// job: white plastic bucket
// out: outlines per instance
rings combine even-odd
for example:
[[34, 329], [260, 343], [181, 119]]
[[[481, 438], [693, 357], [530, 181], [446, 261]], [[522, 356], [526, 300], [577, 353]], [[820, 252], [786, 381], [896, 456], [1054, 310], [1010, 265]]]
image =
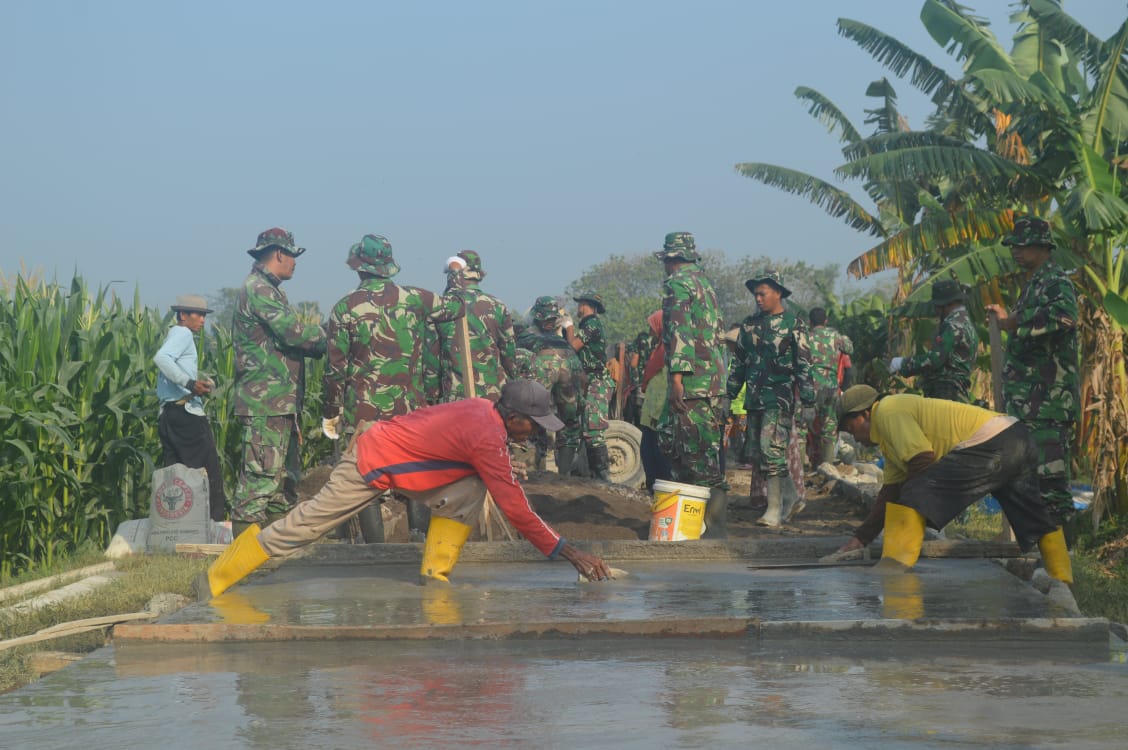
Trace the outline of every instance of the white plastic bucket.
[[656, 480], [653, 487], [653, 501], [651, 509], [652, 514], [649, 539], [653, 541], [674, 541], [699, 539], [704, 529], [704, 518], [706, 505], [710, 494], [710, 488], [684, 484], [666, 480]]

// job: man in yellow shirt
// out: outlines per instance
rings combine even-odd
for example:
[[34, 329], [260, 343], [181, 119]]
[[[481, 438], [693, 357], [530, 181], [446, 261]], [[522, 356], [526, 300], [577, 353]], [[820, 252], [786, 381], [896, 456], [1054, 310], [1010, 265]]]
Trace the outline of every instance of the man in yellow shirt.
[[1052, 522], [1040, 493], [1037, 472], [1037, 448], [1027, 428], [1015, 418], [967, 404], [906, 394], [880, 397], [874, 388], [859, 384], [844, 391], [838, 405], [839, 430], [848, 432], [860, 443], [879, 446], [885, 460], [884, 482], [868, 517], [838, 554], [867, 546], [884, 523], [884, 544], [879, 568], [908, 570], [919, 558], [926, 523], [934, 528], [942, 528], [969, 506], [989, 493], [996, 497], [1013, 528], [1020, 548], [1025, 552], [1038, 545], [1048, 575], [1072, 584], [1071, 564], [1062, 530]]

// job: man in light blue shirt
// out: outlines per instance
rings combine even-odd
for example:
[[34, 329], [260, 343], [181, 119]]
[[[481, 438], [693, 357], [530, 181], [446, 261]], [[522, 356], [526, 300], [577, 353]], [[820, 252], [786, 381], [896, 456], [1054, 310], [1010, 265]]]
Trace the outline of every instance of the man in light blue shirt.
[[177, 319], [153, 360], [158, 369], [157, 394], [160, 405], [158, 432], [162, 447], [162, 466], [180, 463], [190, 468], [204, 468], [208, 474], [210, 516], [213, 521], [224, 521], [226, 501], [222, 472], [214, 439], [203, 408], [202, 396], [210, 392], [214, 385], [210, 379], [199, 377], [195, 334], [202, 330], [207, 314], [213, 311], [207, 307], [205, 299], [198, 295], [180, 295], [172, 307]]

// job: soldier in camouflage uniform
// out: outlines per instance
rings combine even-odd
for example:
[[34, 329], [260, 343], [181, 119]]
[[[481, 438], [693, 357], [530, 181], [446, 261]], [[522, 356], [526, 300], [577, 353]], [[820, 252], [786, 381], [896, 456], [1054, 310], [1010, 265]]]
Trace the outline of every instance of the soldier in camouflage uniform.
[[757, 524], [776, 527], [803, 508], [797, 489], [788, 471], [787, 450], [796, 414], [796, 397], [803, 409], [813, 410], [815, 395], [810, 373], [810, 353], [806, 323], [782, 303], [791, 293], [782, 283], [779, 272], [769, 271], [762, 276], [747, 280], [745, 284], [756, 300], [760, 312], [744, 319], [734, 349], [732, 368], [728, 378], [727, 392], [730, 399], [736, 397], [742, 385], [746, 385], [745, 405], [748, 422], [747, 441], [752, 462], [766, 479], [768, 508]]
[[917, 376], [916, 385], [925, 397], [970, 403], [971, 376], [979, 343], [979, 338], [966, 307], [964, 291], [957, 280], [947, 279], [935, 282], [932, 287], [932, 301], [942, 319], [929, 351], [912, 357], [894, 357], [890, 364], [890, 371], [906, 376]]
[[255, 247], [247, 251], [256, 261], [240, 289], [236, 305], [232, 333], [235, 360], [234, 411], [243, 428], [242, 462], [232, 508], [233, 529], [237, 533], [251, 523], [264, 524], [286, 513], [297, 501], [296, 486], [301, 473], [299, 421], [302, 413], [305, 385], [304, 358], [324, 356], [327, 336], [320, 326], [303, 323], [278, 286], [293, 276], [297, 259], [306, 249], [297, 247], [291, 233], [278, 227], [260, 233]]
[[[360, 275], [360, 286], [338, 301], [331, 312], [328, 327], [328, 345], [323, 398], [323, 433], [332, 440], [343, 434], [358, 435], [374, 422], [389, 419], [427, 405], [423, 362], [428, 329], [439, 322], [457, 319], [463, 314], [463, 291], [455, 285], [447, 296], [441, 298], [425, 289], [401, 286], [390, 280], [400, 271], [387, 238], [369, 234], [350, 248], [346, 264]], [[367, 543], [383, 540], [379, 512], [373, 505], [361, 511], [360, 521]]]
[[666, 235], [662, 251], [655, 252], [655, 257], [662, 261], [667, 275], [663, 285], [662, 332], [668, 383], [667, 431], [673, 435], [668, 455], [675, 480], [710, 488], [710, 496], [706, 506], [704, 538], [727, 538], [727, 486], [721, 464], [723, 429], [727, 418], [728, 400], [724, 394], [726, 379], [724, 332], [713, 284], [701, 269], [693, 235], [687, 232], [673, 232]]
[[562, 475], [569, 474], [582, 439], [580, 396], [584, 387], [583, 370], [578, 357], [570, 345], [557, 331], [561, 315], [554, 296], [537, 297], [532, 310], [533, 325], [527, 330], [521, 343], [532, 352], [529, 378], [543, 385], [551, 394], [555, 412], [564, 424], [564, 428], [556, 433], [555, 441], [557, 470]]
[[850, 339], [826, 323], [827, 317], [825, 308], [815, 307], [810, 310], [809, 317], [811, 328], [809, 337], [811, 379], [815, 390], [815, 408], [812, 424], [803, 423], [803, 428], [800, 432], [801, 441], [805, 444], [807, 429], [819, 428], [818, 438], [819, 444], [818, 462], [834, 462], [838, 432], [837, 428], [836, 405], [839, 391], [838, 366], [842, 354], [848, 355], [853, 352], [853, 345]]
[[566, 340], [577, 353], [587, 381], [582, 403], [583, 423], [583, 442], [586, 448], [588, 463], [593, 476], [604, 481], [610, 481], [609, 457], [604, 433], [608, 426], [609, 403], [614, 387], [614, 382], [608, 373], [606, 359], [607, 342], [603, 323], [598, 316], [606, 311], [600, 295], [594, 292], [588, 292], [573, 298], [578, 304], [579, 327], [574, 326], [570, 318], [563, 318], [563, 330]]
[[1016, 264], [1029, 274], [1028, 282], [1010, 312], [998, 305], [987, 305], [988, 312], [998, 315], [1000, 328], [1009, 333], [1003, 373], [1003, 387], [1007, 413], [1020, 419], [1031, 431], [1039, 450], [1039, 482], [1042, 496], [1053, 519], [1063, 526], [1072, 544], [1072, 519], [1075, 512], [1071, 489], [1071, 438], [1073, 426], [1080, 416], [1078, 325], [1079, 314], [1075, 288], [1061, 268], [1051, 258], [1054, 243], [1050, 226], [1046, 221], [1030, 216], [1016, 217], [1013, 231], [1003, 239], [1003, 244], [1010, 246]]
[[626, 350], [628, 367], [627, 374], [627, 382], [630, 388], [629, 397], [625, 407], [623, 419], [637, 426], [640, 420], [641, 408], [644, 397], [642, 386], [642, 381], [646, 365], [650, 355], [658, 345], [659, 339], [648, 329], [638, 333], [634, 339], [627, 345]]
[[[465, 319], [469, 329], [470, 352], [475, 381], [475, 396], [496, 401], [505, 382], [516, 377], [516, 345], [512, 316], [503, 302], [481, 290], [479, 284], [485, 275], [479, 253], [465, 249], [456, 255], [467, 264], [462, 273], [465, 290], [466, 312]], [[464, 388], [463, 357], [460, 333], [461, 322], [444, 322], [438, 324], [442, 385], [442, 400], [448, 402], [465, 398], [468, 394]]]

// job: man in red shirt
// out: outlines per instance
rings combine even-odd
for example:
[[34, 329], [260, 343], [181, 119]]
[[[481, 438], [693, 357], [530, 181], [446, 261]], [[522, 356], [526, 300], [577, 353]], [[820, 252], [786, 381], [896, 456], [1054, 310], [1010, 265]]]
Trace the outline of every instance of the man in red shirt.
[[447, 581], [489, 492], [504, 515], [524, 537], [551, 560], [561, 556], [592, 581], [610, 578], [609, 568], [601, 558], [581, 551], [566, 541], [533, 511], [510, 463], [508, 441], [522, 443], [541, 429], [557, 431], [564, 426], [553, 412], [550, 393], [534, 381], [514, 380], [506, 384], [497, 403], [477, 397], [425, 408], [372, 425], [341, 458], [321, 491], [263, 530], [256, 523], [241, 534], [209, 568], [207, 589], [216, 597], [272, 557], [286, 555], [314, 541], [350, 517], [388, 489], [431, 507], [432, 518], [424, 546], [421, 581]]

